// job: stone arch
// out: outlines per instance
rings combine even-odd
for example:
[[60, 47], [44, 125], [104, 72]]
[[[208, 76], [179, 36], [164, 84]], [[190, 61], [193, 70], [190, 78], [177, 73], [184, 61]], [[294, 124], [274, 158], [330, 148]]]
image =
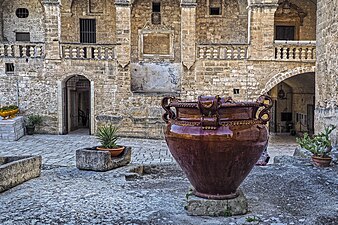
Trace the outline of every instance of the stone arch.
[[261, 92], [261, 94], [265, 94], [275, 86], [279, 83], [287, 79], [300, 74], [309, 73], [314, 73], [316, 67], [314, 66], [308, 67], [297, 67], [291, 70], [287, 71], [280, 72], [276, 74], [272, 77], [270, 79], [265, 85], [264, 89]]

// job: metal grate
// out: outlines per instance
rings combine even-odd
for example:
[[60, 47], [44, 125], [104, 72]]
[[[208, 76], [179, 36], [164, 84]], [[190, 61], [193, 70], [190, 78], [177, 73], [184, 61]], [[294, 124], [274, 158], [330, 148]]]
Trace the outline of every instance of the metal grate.
[[96, 20], [94, 19], [80, 19], [80, 43], [96, 43]]
[[12, 63], [5, 63], [5, 72], [8, 73], [14, 73], [14, 64]]
[[28, 9], [24, 8], [18, 8], [16, 11], [16, 16], [19, 18], [27, 18], [29, 16], [29, 12]]
[[16, 41], [21, 41], [30, 42], [30, 33], [28, 32], [16, 32]]

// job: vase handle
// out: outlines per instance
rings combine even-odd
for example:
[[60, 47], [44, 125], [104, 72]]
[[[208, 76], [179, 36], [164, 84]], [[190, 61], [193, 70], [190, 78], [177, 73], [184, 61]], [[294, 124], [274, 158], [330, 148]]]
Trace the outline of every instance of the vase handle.
[[221, 98], [218, 96], [199, 96], [198, 99], [198, 109], [200, 110], [201, 116], [201, 123], [202, 129], [209, 129], [213, 130], [218, 128], [216, 127], [219, 127], [219, 114], [218, 110], [220, 106], [220, 102]]
[[171, 108], [171, 102], [176, 98], [174, 97], [164, 97], [162, 100], [162, 104], [161, 102], [162, 107], [165, 111], [166, 112], [162, 115], [162, 119], [167, 123], [169, 122], [169, 119], [175, 119], [176, 117], [175, 113]]
[[260, 111], [259, 110], [258, 119], [260, 120], [264, 123], [266, 124], [271, 118], [271, 114], [270, 109], [272, 108], [273, 104], [272, 98], [267, 95], [262, 95], [257, 99], [257, 103], [258, 102], [260, 107], [262, 107]]

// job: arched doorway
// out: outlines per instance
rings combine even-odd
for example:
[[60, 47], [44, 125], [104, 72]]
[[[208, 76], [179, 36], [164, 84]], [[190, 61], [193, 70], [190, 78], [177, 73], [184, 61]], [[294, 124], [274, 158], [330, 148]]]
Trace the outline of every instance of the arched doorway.
[[312, 133], [314, 132], [314, 112], [315, 90], [315, 73], [310, 72], [308, 73], [300, 74], [291, 77], [282, 81], [276, 85], [268, 92], [274, 101], [274, 105], [272, 111], [272, 119], [270, 123], [270, 132], [275, 133], [288, 133], [294, 135], [305, 132]]
[[90, 92], [90, 81], [86, 77], [79, 75], [75, 75], [66, 80], [63, 90], [63, 133], [66, 134], [70, 132], [78, 132], [90, 134], [90, 117], [91, 119], [90, 104], [91, 99]]

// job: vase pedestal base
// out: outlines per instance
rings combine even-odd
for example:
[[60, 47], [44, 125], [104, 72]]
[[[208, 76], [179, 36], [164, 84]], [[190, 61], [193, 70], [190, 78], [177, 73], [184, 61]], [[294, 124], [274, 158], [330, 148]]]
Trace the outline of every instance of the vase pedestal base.
[[222, 216], [222, 217], [226, 216], [245, 215], [248, 211], [248, 203], [246, 198], [241, 190], [237, 191], [238, 196], [234, 198], [221, 200], [201, 198], [193, 195], [189, 196], [186, 207], [185, 207], [189, 215], [196, 216]]

